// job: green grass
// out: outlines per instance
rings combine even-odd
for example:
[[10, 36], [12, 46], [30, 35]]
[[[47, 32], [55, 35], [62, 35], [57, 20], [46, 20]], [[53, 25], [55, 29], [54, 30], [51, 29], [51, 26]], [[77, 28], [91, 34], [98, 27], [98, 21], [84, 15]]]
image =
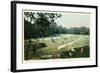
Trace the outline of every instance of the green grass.
[[[90, 48], [89, 43], [89, 35], [77, 35], [65, 34], [67, 35], [63, 34], [58, 36], [60, 37], [58, 38], [50, 37], [44, 38], [44, 40], [40, 38], [40, 43], [45, 43], [46, 47], [41, 48], [36, 50], [35, 54], [34, 52], [33, 54], [30, 50], [28, 53], [29, 53], [29, 57], [32, 57], [29, 59], [35, 59], [33, 60], [41, 59], [45, 59], [40, 56], [47, 55], [52, 55], [53, 57], [49, 59], [60, 58], [69, 58], [65, 55], [67, 55], [66, 52], [69, 52], [72, 48], [73, 46], [76, 51], [75, 53], [76, 55], [70, 57], [72, 58], [76, 58], [81, 57], [79, 58], [89, 57], [89, 48], [90, 50], [89, 46]], [[65, 44], [70, 43], [78, 39], [79, 39], [80, 39], [80, 40], [76, 42], [71, 45], [65, 47], [59, 50], [58, 51], [58, 46], [64, 45]], [[83, 54], [82, 54], [79, 52], [81, 47], [85, 47], [85, 50]], [[61, 57], [57, 57], [58, 52], [61, 52], [59, 53], [63, 56]], [[36, 43], [36, 40], [34, 39], [32, 39], [32, 44]], [[26, 39], [25, 42], [27, 42]], [[48, 38], [50, 39], [47, 39]]]

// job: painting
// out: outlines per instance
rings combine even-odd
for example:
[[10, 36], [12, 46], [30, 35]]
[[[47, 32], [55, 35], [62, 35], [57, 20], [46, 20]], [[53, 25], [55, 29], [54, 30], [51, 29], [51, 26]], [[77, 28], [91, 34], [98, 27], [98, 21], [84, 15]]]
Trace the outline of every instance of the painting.
[[23, 14], [24, 18], [23, 16], [24, 24], [24, 59], [27, 60], [31, 60], [54, 59], [60, 59], [67, 58], [65, 59], [74, 58], [82, 58], [89, 57], [90, 49], [90, 42], [89, 44], [90, 38], [90, 26], [89, 28], [90, 22], [90, 13], [86, 13], [68, 12], [49, 12], [49, 10], [46, 14], [46, 11], [42, 12], [44, 11], [38, 12], [40, 11], [36, 11], [32, 10], [34, 11], [24, 11]]
[[47, 3], [36, 2], [16, 1], [12, 1], [11, 4], [11, 29], [11, 70], [12, 72], [31, 71], [45, 70], [62, 69], [74, 68], [93, 67], [97, 67], [97, 6], [79, 5], [67, 4]]

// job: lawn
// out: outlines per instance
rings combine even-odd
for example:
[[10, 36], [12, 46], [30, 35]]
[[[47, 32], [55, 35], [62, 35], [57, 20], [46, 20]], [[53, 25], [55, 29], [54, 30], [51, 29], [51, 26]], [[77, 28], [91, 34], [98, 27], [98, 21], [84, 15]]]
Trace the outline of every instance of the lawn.
[[[46, 46], [38, 49], [36, 48], [35, 47], [36, 51], [34, 53], [31, 49], [30, 51], [28, 50], [27, 49], [28, 53], [29, 60], [30, 59], [36, 60], [43, 59], [51, 59], [66, 58], [80, 58], [89, 57], [89, 49], [90, 51], [89, 44], [89, 35], [78, 35], [66, 34], [62, 34], [54, 37], [45, 37], [44, 39], [40, 38], [39, 39], [39, 43], [45, 43]], [[34, 45], [36, 41], [35, 39], [32, 39], [32, 44], [30, 45]], [[26, 54], [24, 51], [24, 53], [25, 56], [23, 57], [26, 57]], [[24, 49], [25, 51], [26, 47], [24, 47]], [[58, 47], [60, 47], [62, 48], [58, 49]], [[23, 41], [26, 42], [27, 42], [27, 40]], [[64, 46], [62, 47], [60, 46]], [[25, 46], [25, 43], [24, 44]]]

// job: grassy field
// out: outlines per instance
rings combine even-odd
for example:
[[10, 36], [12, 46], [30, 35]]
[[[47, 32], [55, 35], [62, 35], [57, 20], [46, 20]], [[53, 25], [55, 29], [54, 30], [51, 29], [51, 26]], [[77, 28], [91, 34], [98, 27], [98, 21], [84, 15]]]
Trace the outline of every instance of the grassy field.
[[[28, 52], [28, 57], [27, 55], [28, 59], [38, 60], [41, 59], [41, 60], [44, 59], [52, 59], [67, 58], [82, 58], [89, 57], [89, 52], [90, 48], [89, 43], [89, 35], [78, 35], [66, 34], [62, 34], [54, 37], [47, 37], [43, 39], [41, 38], [39, 38], [39, 43], [43, 43], [47, 46], [38, 49], [36, 48], [35, 47], [35, 51], [34, 53], [32, 48], [31, 46], [31, 50], [30, 50], [26, 47], [24, 46], [24, 55], [25, 55], [24, 58], [26, 58], [26, 51], [27, 52]], [[35, 38], [34, 40], [33, 38], [32, 41], [31, 45], [34, 45], [36, 42]], [[26, 42], [27, 42], [27, 40], [23, 41]], [[24, 45], [27, 45], [25, 43], [24, 43]], [[27, 51], [26, 50], [25, 49], [28, 49]]]

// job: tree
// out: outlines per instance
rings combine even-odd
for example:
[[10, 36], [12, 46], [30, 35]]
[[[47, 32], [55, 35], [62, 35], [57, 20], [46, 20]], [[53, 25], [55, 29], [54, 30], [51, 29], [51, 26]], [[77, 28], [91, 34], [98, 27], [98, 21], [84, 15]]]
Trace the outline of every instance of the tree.
[[84, 27], [80, 27], [80, 34], [89, 35], [90, 33], [89, 28]]
[[49, 30], [48, 30], [50, 25], [54, 23], [55, 23], [55, 19], [62, 17], [61, 16], [61, 14], [53, 13], [48, 13], [34, 12], [24, 12], [24, 39], [25, 39], [29, 40], [28, 45], [29, 43], [28, 48], [29, 49], [31, 49], [31, 41], [32, 43], [31, 39], [33, 38], [38, 41], [39, 44], [38, 38], [40, 37], [43, 37], [44, 40], [44, 37], [49, 35]]
[[[38, 13], [30, 12], [24, 12], [24, 18], [25, 18], [24, 22], [25, 20], [29, 22], [31, 26], [30, 28], [28, 27], [25, 28], [29, 28], [30, 31], [28, 31], [28, 35], [30, 32], [29, 38], [33, 38], [36, 39], [40, 37], [43, 37], [44, 39], [44, 37], [49, 35], [49, 27], [50, 25], [55, 23], [56, 25], [55, 20], [56, 19], [62, 16], [60, 15], [62, 14], [52, 13], [42, 13], [36, 12]], [[25, 29], [24, 31], [26, 31]], [[25, 36], [27, 36], [26, 34]], [[27, 25], [27, 24], [26, 23], [26, 25]]]

